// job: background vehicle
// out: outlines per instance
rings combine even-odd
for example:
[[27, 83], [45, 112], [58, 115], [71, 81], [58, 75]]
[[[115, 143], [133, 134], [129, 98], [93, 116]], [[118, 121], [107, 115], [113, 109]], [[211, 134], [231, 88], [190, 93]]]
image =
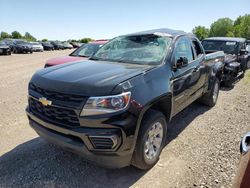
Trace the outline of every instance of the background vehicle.
[[10, 48], [13, 53], [13, 48], [14, 44], [13, 39], [3, 39], [2, 42], [3, 42], [10, 47]]
[[49, 42], [41, 42], [42, 46], [43, 46], [44, 50], [49, 51], [54, 50], [54, 46]]
[[77, 48], [83, 45], [77, 42], [70, 42], [70, 44], [74, 47], [72, 48]]
[[250, 132], [249, 132], [242, 138], [241, 143], [241, 155], [239, 167], [238, 172], [236, 176], [233, 188], [248, 188], [250, 184]]
[[59, 50], [64, 49], [64, 47], [62, 43], [58, 41], [51, 41], [50, 43], [53, 45], [55, 50]]
[[248, 51], [248, 60], [247, 67], [249, 70], [250, 66], [250, 44], [247, 44], [246, 50]]
[[0, 55], [11, 55], [11, 50], [9, 46], [7, 45], [5, 45], [7, 44], [1, 41], [0, 42]]
[[94, 41], [87, 44], [82, 45], [81, 47], [77, 49], [68, 56], [66, 56], [54, 58], [47, 60], [46, 65], [45, 63], [45, 68], [51, 66], [67, 63], [75, 61], [83, 60], [88, 58], [96, 52], [103, 44], [107, 43], [107, 40], [96, 40], [98, 41]]
[[41, 136], [52, 142], [56, 143], [83, 155], [87, 159], [107, 167], [123, 167], [132, 164], [141, 169], [148, 169], [155, 165], [164, 146], [167, 133], [167, 126], [172, 117], [181, 111], [194, 101], [198, 99], [203, 103], [211, 107], [215, 105], [219, 92], [219, 85], [222, 73], [224, 52], [217, 52], [206, 55], [198, 39], [193, 36], [180, 31], [165, 29], [157, 29], [116, 37], [100, 48], [90, 60], [57, 66], [38, 71], [32, 78], [29, 85], [29, 105], [26, 110], [31, 127]]
[[224, 70], [223, 81], [225, 85], [231, 87], [234, 81], [235, 81], [239, 78], [240, 78], [244, 77], [244, 73], [247, 68], [247, 64], [249, 56], [248, 57], [248, 52], [246, 49], [246, 39], [242, 38], [219, 37], [214, 37], [212, 38], [208, 38], [202, 41], [202, 44], [207, 54], [208, 53], [209, 53], [217, 51], [222, 51], [226, 54], [225, 61], [225, 66]]
[[13, 53], [33, 53], [32, 45], [30, 43], [23, 40], [14, 40], [13, 43]]
[[64, 47], [64, 49], [73, 49], [73, 46], [69, 43], [67, 42], [63, 42], [62, 44]]
[[37, 42], [30, 42], [30, 43], [32, 47], [32, 51], [35, 52], [43, 52], [44, 50], [43, 46], [39, 43]]

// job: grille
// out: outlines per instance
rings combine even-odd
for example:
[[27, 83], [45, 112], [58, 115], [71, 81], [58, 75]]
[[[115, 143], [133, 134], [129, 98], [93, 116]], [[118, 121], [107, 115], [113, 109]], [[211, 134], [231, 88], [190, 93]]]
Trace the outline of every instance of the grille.
[[29, 107], [31, 112], [41, 119], [47, 122], [50, 122], [57, 125], [62, 126], [68, 126], [75, 127], [80, 126], [79, 121], [75, 112], [75, 111], [63, 108], [56, 107], [50, 106], [45, 106], [43, 105], [38, 101], [32, 98], [30, 98], [29, 101]]
[[111, 149], [116, 146], [117, 142], [115, 138], [115, 136], [113, 140], [112, 137], [101, 137], [91, 136], [89, 137], [95, 149]]
[[49, 98], [47, 99], [52, 99], [60, 101], [64, 101], [78, 103], [78, 106], [85, 98], [86, 97], [77, 95], [69, 94], [60, 93], [48, 90], [43, 89], [34, 85], [35, 84], [30, 84], [30, 89], [40, 94], [44, 97]]

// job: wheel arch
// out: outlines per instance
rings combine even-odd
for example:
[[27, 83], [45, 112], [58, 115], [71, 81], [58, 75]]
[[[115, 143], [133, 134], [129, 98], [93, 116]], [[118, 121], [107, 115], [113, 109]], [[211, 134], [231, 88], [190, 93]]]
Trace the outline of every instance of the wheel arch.
[[133, 150], [134, 150], [137, 140], [139, 131], [141, 127], [141, 122], [142, 122], [144, 117], [146, 116], [150, 109], [153, 109], [159, 111], [164, 114], [165, 118], [166, 116], [166, 121], [167, 123], [171, 120], [172, 116], [172, 94], [170, 93], [167, 94], [165, 94], [157, 98], [157, 99], [150, 102], [146, 105], [144, 107], [139, 115], [136, 126], [135, 137], [133, 145]]

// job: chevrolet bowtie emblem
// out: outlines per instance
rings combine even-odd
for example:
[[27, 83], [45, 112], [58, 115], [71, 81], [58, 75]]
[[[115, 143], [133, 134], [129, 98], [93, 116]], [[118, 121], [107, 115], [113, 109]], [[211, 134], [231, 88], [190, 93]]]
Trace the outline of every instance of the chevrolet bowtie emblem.
[[42, 105], [47, 106], [48, 106], [52, 105], [52, 101], [48, 100], [44, 97], [40, 97], [42, 98], [39, 98], [39, 102], [43, 103], [42, 104]]

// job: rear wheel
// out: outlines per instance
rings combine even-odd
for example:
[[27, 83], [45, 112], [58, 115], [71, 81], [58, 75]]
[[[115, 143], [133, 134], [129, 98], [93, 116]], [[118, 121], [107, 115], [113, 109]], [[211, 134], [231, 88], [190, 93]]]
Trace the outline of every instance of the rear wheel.
[[225, 87], [232, 88], [233, 86], [233, 84], [234, 80], [226, 80], [228, 81], [224, 81], [223, 84]]
[[220, 86], [220, 82], [218, 78], [216, 78], [214, 82], [213, 86], [209, 92], [205, 94], [201, 97], [200, 102], [206, 105], [211, 107], [215, 106], [216, 103], [218, 98]]
[[159, 156], [164, 146], [165, 142], [166, 135], [167, 125], [165, 118], [165, 117], [161, 112], [154, 110], [149, 110], [145, 115], [145, 117], [142, 122], [141, 127], [139, 132], [135, 149], [133, 156], [132, 163], [137, 168], [145, 170], [151, 168], [156, 164], [159, 159]]
[[250, 59], [249, 57], [247, 64], [247, 69], [249, 69], [250, 67]]

